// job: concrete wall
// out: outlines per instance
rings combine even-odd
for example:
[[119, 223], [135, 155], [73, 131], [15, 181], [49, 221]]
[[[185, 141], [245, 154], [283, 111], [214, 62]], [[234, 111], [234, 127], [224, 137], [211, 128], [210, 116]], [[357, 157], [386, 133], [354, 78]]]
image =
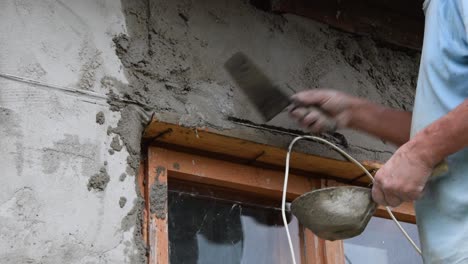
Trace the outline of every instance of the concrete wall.
[[[107, 126], [115, 126], [120, 117], [120, 113], [110, 111], [106, 99], [105, 90], [101, 86], [101, 78], [107, 75], [126, 83], [121, 63], [115, 53], [112, 41], [112, 36], [125, 32], [125, 21], [119, 1], [105, 0], [95, 1], [16, 0], [0, 2], [0, 68], [0, 72], [39, 81], [50, 86], [40, 86], [27, 82], [0, 77], [0, 263], [128, 263], [138, 255], [133, 237], [134, 220], [127, 224], [128, 215], [137, 199], [133, 177], [126, 177], [122, 182], [118, 179], [126, 170], [128, 154], [126, 148], [110, 156], [108, 151], [113, 135], [107, 136]], [[95, 174], [104, 182], [94, 182], [104, 190], [88, 188], [88, 181]], [[101, 111], [105, 117], [104, 125], [96, 124], [96, 114]], [[125, 197], [127, 202], [122, 209], [119, 203], [121, 197]], [[106, 174], [111, 178], [105, 187]], [[86, 93], [79, 93], [75, 91], [82, 90]]]
[[[412, 103], [419, 55], [380, 47], [371, 40], [351, 36], [299, 17], [271, 15], [254, 9], [246, 1], [218, 0], [195, 1], [89, 0], [13, 0], [0, 2], [0, 100], [0, 258], [2, 263], [141, 263], [144, 259], [145, 251], [141, 244], [138, 215], [141, 204], [136, 191], [134, 174], [138, 164], [142, 128], [151, 113], [169, 112], [177, 114], [180, 124], [192, 126], [207, 126], [229, 134], [229, 129], [239, 126], [227, 120], [229, 116], [258, 123], [258, 118], [236, 90], [220, 66], [233, 53], [240, 50], [252, 56], [279, 83], [297, 90], [320, 86], [333, 87], [392, 106], [409, 109]], [[379, 141], [351, 131], [340, 131], [350, 144], [349, 149], [361, 158], [384, 159], [390, 155], [392, 148]], [[262, 133], [251, 139], [270, 144], [287, 144], [289, 138], [273, 139]], [[272, 125], [295, 128], [283, 115], [272, 121]]]

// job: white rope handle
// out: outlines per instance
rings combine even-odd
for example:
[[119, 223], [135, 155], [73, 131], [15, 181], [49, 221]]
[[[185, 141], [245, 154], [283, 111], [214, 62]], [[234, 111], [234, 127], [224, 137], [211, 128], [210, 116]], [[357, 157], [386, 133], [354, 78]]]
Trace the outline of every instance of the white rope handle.
[[[326, 144], [328, 145], [341, 154], [364, 171], [364, 172], [369, 178], [373, 183], [374, 179], [370, 172], [359, 162], [343, 150], [338, 147], [332, 143], [322, 138], [314, 136], [298, 136], [291, 142], [288, 148], [286, 159], [284, 181], [282, 197], [282, 203], [281, 207], [283, 222], [285, 227], [289, 245], [290, 250], [292, 258], [293, 264], [296, 264], [294, 249], [291, 238], [287, 222], [285, 206], [286, 206], [286, 197], [287, 189], [289, 174], [289, 168], [290, 158], [293, 146], [298, 141], [302, 139], [309, 139]], [[386, 209], [392, 219], [403, 234], [417, 252], [421, 255], [421, 251], [414, 241], [411, 238], [398, 221], [393, 214], [390, 207], [386, 206]]]

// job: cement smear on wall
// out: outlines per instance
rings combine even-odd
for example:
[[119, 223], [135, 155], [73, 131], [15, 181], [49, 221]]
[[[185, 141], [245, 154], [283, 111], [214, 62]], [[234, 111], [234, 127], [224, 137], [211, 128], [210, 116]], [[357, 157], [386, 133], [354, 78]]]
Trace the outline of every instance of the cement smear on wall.
[[100, 173], [95, 174], [92, 176], [90, 178], [87, 185], [88, 190], [104, 191], [106, 187], [110, 180], [110, 177], [105, 167], [102, 167], [99, 172]]
[[127, 231], [133, 228], [134, 241], [135, 245], [134, 246], [138, 251], [134, 254], [130, 254], [130, 263], [134, 264], [143, 264], [147, 263], [147, 248], [143, 239], [143, 210], [145, 205], [145, 201], [140, 197], [138, 197], [129, 213], [123, 218], [121, 224], [122, 230]]
[[[122, 0], [129, 34], [114, 37], [117, 54], [125, 67], [130, 84], [122, 85], [107, 79], [113, 92], [148, 106], [146, 110], [158, 112], [164, 111], [179, 113], [181, 126], [206, 126], [222, 130], [236, 127], [226, 118], [233, 117], [247, 121], [260, 122], [257, 114], [235, 87], [221, 66], [229, 56], [238, 51], [245, 52], [281, 85], [286, 87], [292, 92], [317, 87], [334, 88], [393, 107], [411, 110], [420, 54], [381, 47], [369, 38], [357, 37], [330, 29], [326, 26], [292, 15], [280, 16], [257, 10], [246, 1], [171, 1], [136, 1]], [[343, 131], [344, 136], [357, 153], [379, 160], [386, 158], [375, 153], [386, 152], [388, 157], [392, 148], [377, 140], [349, 131]], [[274, 119], [270, 124], [275, 126], [298, 129], [283, 115]]]
[[[129, 154], [127, 158], [127, 164], [128, 164], [126, 172], [131, 175], [136, 175], [140, 163], [141, 141], [141, 137], [146, 126], [150, 119], [149, 112], [135, 105], [124, 105], [119, 108], [121, 114], [121, 118], [115, 128], [112, 128], [108, 131], [119, 136], [126, 148]], [[116, 151], [120, 151], [121, 147], [117, 136], [114, 136], [110, 147]]]
[[103, 125], [105, 122], [105, 116], [103, 112], [101, 111], [97, 113], [96, 116], [96, 123], [101, 124], [99, 125]]
[[159, 165], [156, 169], [156, 177], [155, 181], [151, 187], [150, 196], [149, 198], [151, 206], [150, 207], [150, 212], [156, 215], [157, 218], [164, 219], [166, 218], [167, 210], [166, 206], [167, 202], [167, 196], [168, 198], [167, 191], [168, 191], [166, 183], [161, 183], [159, 179], [160, 175], [167, 169]]

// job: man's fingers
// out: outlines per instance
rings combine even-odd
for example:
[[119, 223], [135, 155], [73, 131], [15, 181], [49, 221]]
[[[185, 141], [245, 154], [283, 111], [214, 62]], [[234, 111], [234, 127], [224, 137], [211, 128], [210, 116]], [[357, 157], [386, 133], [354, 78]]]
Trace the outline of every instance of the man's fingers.
[[384, 192], [385, 200], [388, 206], [392, 207], [396, 207], [400, 205], [402, 202], [402, 200], [397, 196], [392, 193], [388, 192]]
[[308, 131], [314, 133], [320, 133], [326, 130], [330, 129], [330, 130], [335, 128], [331, 127], [329, 118], [325, 116], [319, 111], [315, 111], [308, 108], [301, 107], [297, 107], [292, 111], [290, 113], [291, 116], [298, 120], [299, 125]]
[[408, 187], [404, 188], [401, 188], [400, 192], [398, 194], [399, 198], [403, 201], [412, 201], [417, 200], [422, 197], [423, 193], [423, 188], [425, 187], [415, 187], [413, 188]]
[[290, 111], [290, 115], [295, 119], [296, 119], [299, 124], [301, 124], [306, 116], [310, 113], [309, 112], [307, 109], [308, 108], [300, 107], [296, 107]]
[[310, 131], [310, 127], [314, 125], [320, 119], [320, 115], [322, 115], [317, 111], [309, 111], [306, 116], [302, 119], [301, 123], [300, 123], [302, 127]]
[[381, 205], [386, 206], [396, 207], [402, 203], [402, 200], [396, 195], [392, 193], [387, 191], [387, 192], [384, 191], [379, 184], [374, 183], [372, 190], [372, 194], [373, 200], [377, 203]]
[[291, 97], [291, 99], [293, 103], [300, 106], [301, 105], [319, 105], [319, 106], [326, 102], [332, 97], [336, 95], [336, 91], [330, 90], [316, 89], [312, 89], [314, 90], [308, 90], [300, 92], [299, 92]]
[[378, 185], [374, 183], [372, 190], [372, 197], [374, 201], [378, 204], [385, 205], [387, 205], [387, 202], [385, 201], [385, 197], [382, 190], [381, 189]]
[[319, 115], [317, 119], [314, 123], [309, 126], [308, 130], [313, 133], [317, 134], [323, 132], [334, 129], [334, 127], [331, 127], [330, 122], [327, 117], [323, 116], [324, 115]]

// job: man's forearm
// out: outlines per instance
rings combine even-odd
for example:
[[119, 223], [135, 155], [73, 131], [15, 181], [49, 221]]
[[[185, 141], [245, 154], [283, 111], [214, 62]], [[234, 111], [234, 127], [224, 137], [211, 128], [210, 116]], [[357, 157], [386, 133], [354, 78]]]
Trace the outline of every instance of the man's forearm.
[[350, 125], [351, 128], [363, 131], [386, 141], [392, 142], [398, 146], [405, 144], [409, 140], [411, 125], [412, 113], [388, 108], [366, 101], [358, 99], [354, 104], [352, 111], [352, 115]]
[[448, 156], [468, 146], [468, 100], [466, 100], [449, 113], [437, 120], [415, 135], [408, 143], [409, 147], [413, 149], [430, 165], [434, 166]]

